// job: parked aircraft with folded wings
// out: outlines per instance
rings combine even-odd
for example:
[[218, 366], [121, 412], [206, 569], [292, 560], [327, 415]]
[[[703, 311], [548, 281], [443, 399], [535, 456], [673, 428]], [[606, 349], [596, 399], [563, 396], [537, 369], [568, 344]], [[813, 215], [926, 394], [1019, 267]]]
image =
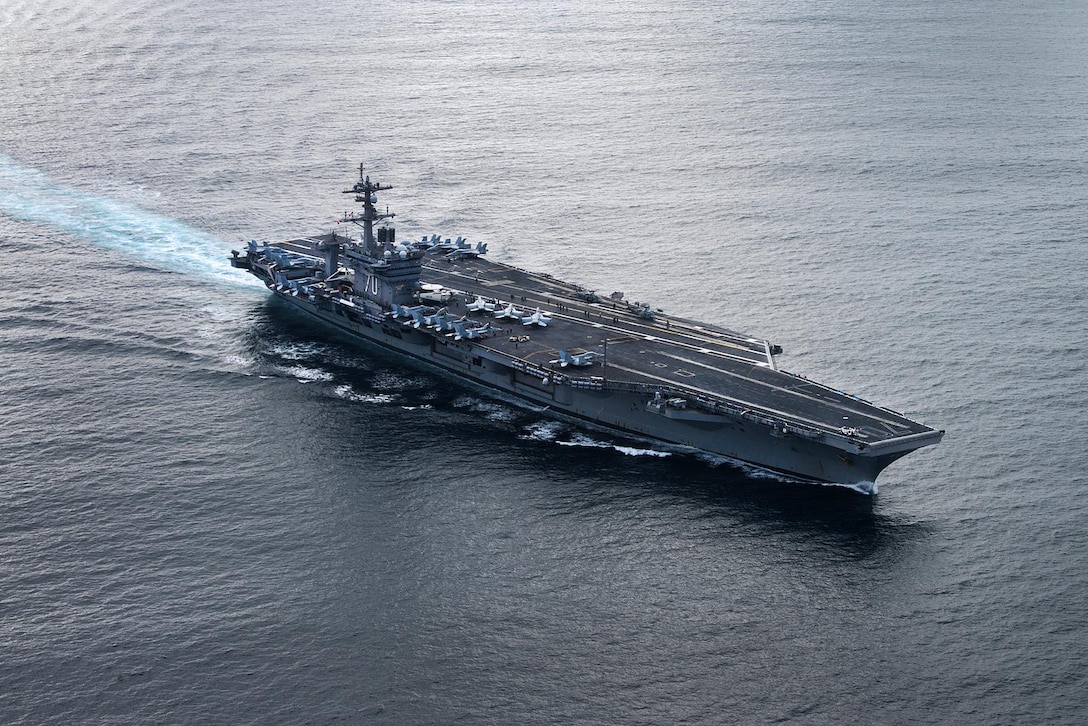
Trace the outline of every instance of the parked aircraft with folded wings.
[[415, 313], [426, 310], [426, 306], [421, 305], [408, 307], [392, 303], [392, 313], [394, 318], [413, 318]]
[[501, 310], [496, 310], [494, 314], [495, 318], [500, 319], [504, 318], [519, 319], [520, 321], [525, 315], [515, 307], [513, 303], [510, 303], [507, 307]]
[[522, 323], [527, 326], [534, 325], [541, 327], [546, 327], [551, 322], [551, 318], [544, 315], [538, 306], [534, 314], [522, 317]]
[[465, 246], [460, 246], [447, 254], [446, 257], [451, 260], [459, 260], [469, 258], [474, 258], [487, 253], [487, 243], [478, 243], [473, 249], [466, 241]]
[[604, 357], [603, 354], [592, 351], [588, 351], [576, 354], [572, 354], [565, 350], [559, 350], [557, 359], [550, 361], [551, 364], [557, 364], [564, 368], [570, 365], [577, 367], [584, 367], [591, 366], [595, 361]]
[[494, 312], [499, 301], [490, 298], [486, 298], [478, 295], [472, 302], [467, 303], [466, 307], [469, 312]]
[[493, 326], [488, 322], [482, 324], [461, 320], [452, 322], [455, 340], [468, 339], [476, 339], [488, 337], [497, 333], [501, 332], [501, 329]]

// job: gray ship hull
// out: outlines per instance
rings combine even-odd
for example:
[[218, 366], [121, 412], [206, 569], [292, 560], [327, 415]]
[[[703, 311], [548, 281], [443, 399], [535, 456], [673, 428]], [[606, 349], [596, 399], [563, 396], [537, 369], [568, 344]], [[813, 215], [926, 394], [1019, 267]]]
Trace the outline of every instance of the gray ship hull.
[[[505, 361], [488, 365], [487, 349], [472, 342], [440, 340], [428, 333], [384, 319], [360, 318], [353, 322], [339, 305], [326, 308], [310, 298], [274, 290], [275, 295], [292, 306], [348, 334], [353, 338], [408, 357], [454, 377], [457, 381], [514, 397], [547, 415], [602, 429], [724, 457], [743, 464], [756, 466], [797, 480], [839, 484], [870, 492], [879, 472], [914, 448], [898, 448], [883, 454], [849, 458], [843, 450], [809, 437], [777, 431], [764, 423], [707, 412], [653, 406], [653, 391], [630, 388], [619, 382], [589, 381], [580, 386], [566, 385], [514, 369]], [[473, 365], [474, 358], [482, 358], [481, 365]]]
[[639, 438], [705, 452], [807, 481], [841, 484], [869, 492], [883, 468], [913, 450], [939, 442], [944, 434], [894, 411], [779, 369], [774, 355], [781, 351], [769, 342], [706, 323], [663, 314], [614, 292], [607, 300], [574, 284], [485, 259], [486, 245], [432, 238], [406, 244], [396, 242], [395, 229], [373, 225], [394, 215], [377, 211], [377, 193], [390, 188], [371, 181], [360, 168], [360, 181], [349, 191], [364, 208], [344, 220], [364, 227], [359, 240], [335, 233], [259, 245], [252, 241], [244, 254], [235, 251], [231, 265], [251, 272], [286, 302], [354, 337], [434, 367], [460, 381], [515, 398], [550, 415]]

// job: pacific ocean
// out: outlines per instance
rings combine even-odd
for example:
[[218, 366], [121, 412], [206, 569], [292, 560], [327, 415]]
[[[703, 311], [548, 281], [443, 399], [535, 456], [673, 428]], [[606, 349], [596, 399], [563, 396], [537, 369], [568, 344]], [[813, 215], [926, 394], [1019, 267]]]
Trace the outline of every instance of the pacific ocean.
[[[1088, 6], [1074, 0], [905, 2], [535, 2], [411, 0], [384, 4], [8, 0], [0, 9], [0, 715], [2, 723], [519, 723], [1078, 724], [1088, 721], [1088, 536], [1081, 494], [1088, 483], [1088, 52]], [[658, 452], [566, 425], [355, 345], [279, 304], [227, 260], [246, 241], [322, 232], [343, 212], [359, 163], [396, 190], [385, 195], [404, 239], [435, 233], [487, 242], [494, 258], [773, 340], [785, 348], [780, 365], [946, 429], [945, 442], [907, 456], [882, 474], [878, 495], [785, 482], [708, 458]]]

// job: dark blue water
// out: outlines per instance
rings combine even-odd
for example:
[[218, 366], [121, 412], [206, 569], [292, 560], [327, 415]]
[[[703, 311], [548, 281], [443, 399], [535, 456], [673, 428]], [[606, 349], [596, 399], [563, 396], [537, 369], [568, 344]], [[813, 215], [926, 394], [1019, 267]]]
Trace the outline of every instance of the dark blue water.
[[[1088, 8], [1079, 2], [868, 2], [466, 3], [419, 0], [375, 6], [314, 2], [11, 2], [0, 8], [0, 715], [2, 723], [1083, 723], [1088, 721], [1088, 550], [1083, 493], [1088, 481], [1088, 182]], [[788, 483], [692, 456], [652, 456], [636, 443], [579, 431], [369, 351], [283, 308], [226, 263], [230, 248], [257, 239], [323, 231], [340, 212], [359, 160], [387, 184], [402, 235], [462, 235], [488, 243], [495, 258], [772, 339], [786, 348], [782, 366], [885, 404], [949, 431], [942, 445], [910, 455], [884, 472], [878, 496]]]

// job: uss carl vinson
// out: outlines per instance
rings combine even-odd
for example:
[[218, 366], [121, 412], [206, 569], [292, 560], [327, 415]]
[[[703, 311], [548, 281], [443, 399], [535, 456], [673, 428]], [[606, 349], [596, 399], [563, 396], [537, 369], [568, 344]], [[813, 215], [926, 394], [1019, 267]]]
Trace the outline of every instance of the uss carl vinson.
[[869, 493], [883, 468], [915, 449], [938, 443], [944, 433], [854, 396], [778, 369], [774, 356], [782, 351], [768, 342], [706, 323], [661, 314], [644, 304], [626, 302], [619, 292], [605, 299], [577, 285], [486, 259], [486, 246], [432, 235], [413, 242], [399, 242], [389, 214], [376, 211], [377, 194], [392, 187], [371, 181], [360, 164], [360, 180], [348, 191], [363, 208], [340, 219], [362, 227], [358, 239], [334, 232], [273, 243], [251, 241], [246, 250], [233, 252], [232, 266], [249, 271], [290, 304], [362, 340], [437, 366], [458, 378], [515, 396], [552, 415], [642, 438], [719, 455], [805, 481], [842, 484]]

